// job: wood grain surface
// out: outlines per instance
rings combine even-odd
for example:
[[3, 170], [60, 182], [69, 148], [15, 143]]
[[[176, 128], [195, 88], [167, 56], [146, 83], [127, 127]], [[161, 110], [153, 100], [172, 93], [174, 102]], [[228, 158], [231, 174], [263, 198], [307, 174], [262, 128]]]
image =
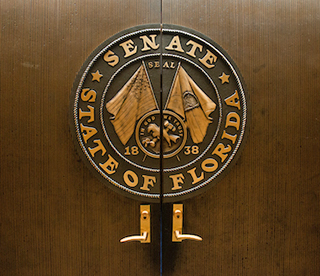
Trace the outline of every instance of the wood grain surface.
[[[219, 1], [163, 0], [163, 21], [192, 28], [207, 35], [225, 49], [239, 67], [245, 80], [251, 100], [252, 113], [249, 138], [237, 164], [224, 179], [212, 189], [200, 196], [185, 202], [185, 232], [199, 235], [204, 238], [202, 243], [186, 241], [180, 245], [164, 242], [165, 250], [169, 256], [165, 262], [164, 275], [291, 275], [319, 275], [320, 267], [320, 173], [320, 108], [320, 1], [281, 0], [261, 1]], [[170, 254], [175, 258], [170, 262]]]
[[69, 97], [74, 79], [83, 62], [98, 45], [117, 32], [135, 25], [160, 22], [160, 1], [55, 1], [6, 1], [1, 1], [1, 122], [1, 220], [0, 275], [113, 275], [159, 275], [159, 225], [154, 223], [153, 244], [130, 243], [121, 245], [119, 240], [125, 236], [139, 233], [139, 202], [128, 199], [113, 192], [102, 184], [91, 174], [77, 155], [69, 131], [68, 119]]
[[[139, 232], [139, 202], [121, 196], [104, 187], [87, 169], [76, 153], [69, 131], [68, 120], [69, 95], [75, 76], [85, 59], [103, 41], [119, 31], [136, 25], [160, 22], [160, 0], [155, 0], [39, 1], [1, 0], [0, 5], [1, 12], [0, 31], [0, 139], [1, 143], [0, 172], [0, 275], [113, 275], [160, 275], [159, 206], [153, 205], [152, 244], [129, 243], [120, 245], [119, 238]], [[164, 205], [163, 276], [258, 275], [319, 275], [320, 267], [320, 140], [320, 2], [309, 0], [230, 1], [196, 0], [163, 0], [162, 16], [165, 23], [177, 24], [194, 29], [208, 36], [224, 48], [240, 68], [250, 95], [252, 113], [249, 138], [238, 162], [221, 182], [201, 196], [185, 201], [184, 232], [203, 236], [203, 242], [184, 241], [180, 244], [173, 244], [170, 239], [171, 229], [171, 205]]]

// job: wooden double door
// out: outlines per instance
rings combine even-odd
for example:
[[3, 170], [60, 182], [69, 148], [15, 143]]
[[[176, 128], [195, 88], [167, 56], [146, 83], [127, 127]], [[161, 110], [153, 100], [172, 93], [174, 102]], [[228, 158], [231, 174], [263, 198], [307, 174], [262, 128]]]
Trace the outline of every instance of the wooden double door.
[[[0, 4], [1, 13], [0, 34], [1, 75], [0, 114], [1, 160], [0, 275], [276, 275], [318, 275], [320, 268], [320, 225], [319, 221], [320, 183], [319, 167], [320, 163], [320, 51], [320, 4], [316, 1], [281, 0], [261, 1], [176, 1], [171, 0], [113, 1], [33, 1], [3, 0]], [[175, 243], [171, 242], [172, 204], [152, 204], [152, 241], [149, 245], [136, 242], [121, 244], [119, 238], [139, 233], [139, 202], [122, 196], [110, 190], [94, 177], [77, 155], [69, 132], [68, 115], [70, 91], [75, 77], [84, 60], [102, 42], [119, 31], [134, 26], [149, 23], [171, 23], [194, 29], [206, 35], [223, 47], [238, 65], [246, 82], [251, 104], [251, 116], [250, 133], [240, 158], [226, 177], [205, 193], [184, 201], [184, 232], [201, 235], [203, 242], [186, 241]]]

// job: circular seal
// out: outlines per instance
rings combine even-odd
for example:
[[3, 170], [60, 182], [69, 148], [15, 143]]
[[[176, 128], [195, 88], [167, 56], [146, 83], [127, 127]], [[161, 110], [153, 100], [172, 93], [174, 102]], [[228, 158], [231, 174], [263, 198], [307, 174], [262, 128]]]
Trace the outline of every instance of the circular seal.
[[100, 45], [88, 58], [77, 75], [71, 95], [70, 114], [71, 132], [80, 155], [91, 170], [100, 180], [113, 189], [138, 200], [152, 202], [170, 202], [184, 199], [197, 194], [218, 182], [235, 162], [243, 146], [248, 127], [248, 101], [242, 78], [234, 63], [221, 47], [200, 33], [183, 27], [171, 25], [150, 25], [134, 27], [115, 35]]
[[[148, 113], [140, 119], [137, 125], [136, 132], [136, 141], [141, 150], [147, 155], [153, 158], [160, 158], [161, 155], [164, 158], [169, 158], [174, 156], [178, 154], [184, 146], [186, 142], [187, 137], [187, 133], [186, 129], [185, 124], [181, 118], [176, 114], [168, 110], [163, 110], [161, 115], [159, 110], [155, 110]], [[157, 126], [157, 121], [163, 122], [159, 124], [163, 127]]]

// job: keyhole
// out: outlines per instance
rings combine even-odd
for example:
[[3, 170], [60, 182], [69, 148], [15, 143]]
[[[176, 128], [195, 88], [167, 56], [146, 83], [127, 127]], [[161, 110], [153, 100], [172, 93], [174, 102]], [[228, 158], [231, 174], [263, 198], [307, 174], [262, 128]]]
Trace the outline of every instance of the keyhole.
[[147, 219], [148, 215], [148, 212], [147, 211], [143, 211], [142, 213], [142, 217], [144, 220]]
[[181, 210], [176, 210], [175, 213], [177, 219], [180, 219], [181, 213], [182, 213]]

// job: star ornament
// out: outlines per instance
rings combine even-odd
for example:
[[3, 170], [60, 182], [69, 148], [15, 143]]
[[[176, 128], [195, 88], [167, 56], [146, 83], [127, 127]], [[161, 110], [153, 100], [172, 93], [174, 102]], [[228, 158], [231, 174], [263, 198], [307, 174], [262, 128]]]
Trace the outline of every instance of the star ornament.
[[221, 76], [218, 78], [221, 80], [222, 84], [227, 83], [229, 83], [229, 79], [230, 75], [227, 75], [223, 72]]
[[102, 73], [101, 75], [98, 69], [95, 73], [91, 73], [92, 77], [92, 81], [96, 81], [100, 82], [101, 77], [103, 77]]

